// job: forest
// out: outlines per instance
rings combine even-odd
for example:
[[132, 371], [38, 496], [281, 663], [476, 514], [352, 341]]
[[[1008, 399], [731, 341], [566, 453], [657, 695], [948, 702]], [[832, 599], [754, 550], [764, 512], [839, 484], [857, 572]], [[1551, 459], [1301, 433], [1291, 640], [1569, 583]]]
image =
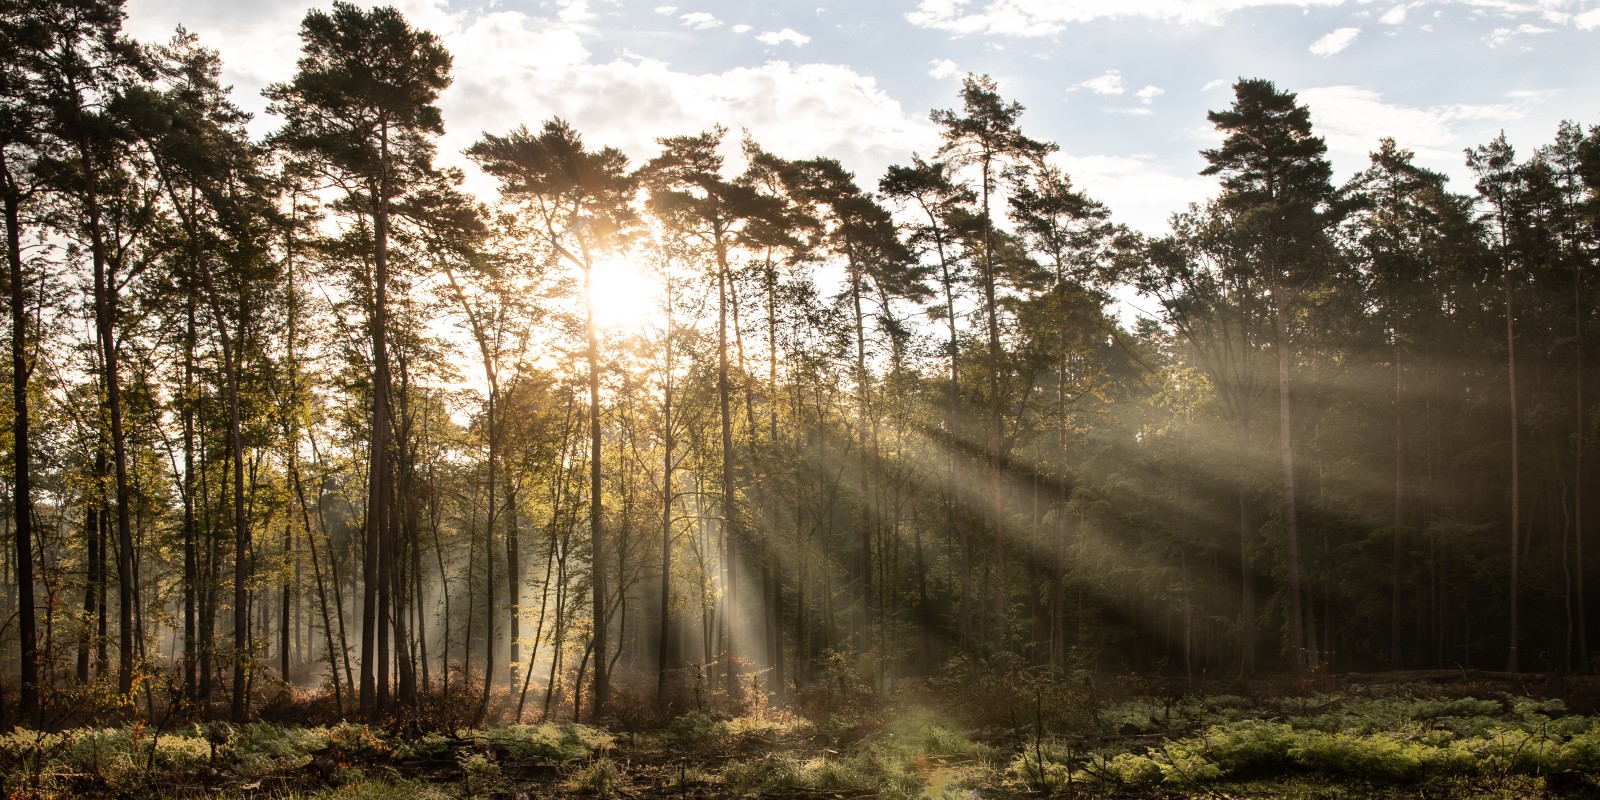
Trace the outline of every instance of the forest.
[[253, 139], [220, 74], [223, 56], [182, 28], [166, 43], [125, 35], [122, 0], [0, 0], [0, 197], [4, 210], [10, 389], [0, 401], [0, 529], [0, 787], [11, 797], [1045, 796], [1106, 797], [1581, 796], [1600, 789], [1600, 700], [1586, 544], [1600, 391], [1585, 357], [1600, 300], [1589, 273], [1600, 249], [1600, 128], [1568, 122], [1520, 154], [1503, 135], [1462, 154], [1475, 185], [1454, 187], [1393, 138], [1375, 142], [1365, 170], [1336, 176], [1305, 104], [1266, 78], [1239, 78], [1229, 105], [1207, 115], [1222, 144], [1202, 153], [1217, 191], [1148, 236], [1079, 189], [992, 78], [969, 74], [949, 108], [930, 111], [942, 143], [875, 176], [856, 176], [828, 154], [776, 154], [745, 133], [666, 131], [643, 164], [532, 108], [525, 126], [483, 133], [465, 154], [499, 189], [478, 198], [436, 160], [452, 54], [394, 9], [337, 3], [305, 14], [293, 77], [266, 90], [276, 129]]

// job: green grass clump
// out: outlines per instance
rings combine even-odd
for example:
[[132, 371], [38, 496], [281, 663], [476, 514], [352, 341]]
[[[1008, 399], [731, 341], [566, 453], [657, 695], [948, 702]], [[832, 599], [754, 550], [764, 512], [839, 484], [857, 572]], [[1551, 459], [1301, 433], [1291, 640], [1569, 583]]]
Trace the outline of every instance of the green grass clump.
[[564, 783], [569, 789], [597, 794], [604, 796], [615, 791], [624, 782], [625, 772], [609, 757], [599, 756], [568, 775]]
[[230, 741], [230, 748], [236, 772], [246, 778], [257, 779], [279, 772], [300, 768], [312, 760], [311, 753], [323, 750], [331, 744], [327, 728], [307, 728], [260, 723], [250, 723], [239, 727]]
[[756, 759], [731, 762], [723, 768], [721, 777], [727, 787], [736, 792], [756, 794], [805, 788], [804, 778], [800, 765], [787, 755], [779, 754], [770, 754]]
[[1066, 746], [1052, 739], [1024, 747], [1011, 761], [1006, 770], [1006, 783], [1028, 791], [1050, 793], [1064, 789], [1072, 780], [1072, 754]]
[[1079, 782], [1091, 784], [1107, 784], [1141, 790], [1152, 789], [1161, 783], [1164, 777], [1159, 765], [1147, 755], [1124, 752], [1108, 758], [1103, 755], [1092, 756], [1081, 770], [1074, 773], [1074, 779]]
[[1186, 745], [1191, 749], [1204, 750], [1208, 758], [1223, 772], [1235, 778], [1278, 773], [1291, 766], [1290, 752], [1296, 741], [1296, 732], [1288, 724], [1259, 720], [1246, 720], [1236, 723], [1212, 727], [1199, 742]]
[[523, 724], [491, 727], [480, 731], [464, 731], [457, 733], [464, 738], [470, 736], [476, 745], [497, 750], [510, 760], [560, 764], [578, 761], [610, 749], [615, 738], [603, 731], [586, 725], [545, 723], [536, 725]]
[[307, 796], [305, 800], [454, 800], [454, 796], [442, 788], [425, 782], [390, 779], [362, 779]]
[[720, 738], [728, 733], [726, 725], [699, 711], [693, 711], [672, 719], [668, 729], [671, 736], [684, 741], [702, 741]]

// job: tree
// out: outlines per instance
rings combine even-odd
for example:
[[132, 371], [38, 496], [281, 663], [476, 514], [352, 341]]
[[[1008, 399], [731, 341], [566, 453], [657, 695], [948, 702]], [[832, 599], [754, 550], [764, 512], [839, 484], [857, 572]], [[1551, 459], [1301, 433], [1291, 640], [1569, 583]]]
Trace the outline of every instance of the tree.
[[1104, 321], [1100, 308], [1106, 302], [1101, 291], [1115, 281], [1112, 258], [1106, 250], [1112, 236], [1108, 210], [1074, 187], [1069, 176], [1053, 164], [1039, 163], [1010, 199], [1010, 214], [1024, 240], [1052, 273], [1052, 282], [1044, 296], [1045, 319], [1055, 327], [1056, 409], [1056, 522], [1052, 544], [1053, 566], [1050, 581], [1051, 636], [1050, 663], [1059, 663], [1065, 656], [1065, 590], [1068, 502], [1071, 492], [1068, 459], [1072, 407], [1077, 399], [1095, 390], [1100, 380], [1093, 366], [1069, 378], [1075, 360], [1081, 360], [1085, 343], [1099, 333]]
[[[730, 181], [722, 177], [723, 159], [716, 151], [726, 131], [719, 128], [698, 135], [670, 137], [658, 140], [666, 149], [641, 169], [641, 179], [650, 192], [650, 207], [667, 228], [697, 241], [709, 259], [718, 293], [717, 388], [721, 435], [721, 512], [725, 540], [723, 552], [725, 621], [740, 614], [737, 572], [741, 564], [744, 526], [737, 494], [729, 361], [729, 318], [733, 291], [729, 252], [738, 244], [740, 231], [752, 220], [769, 219], [781, 216], [781, 204], [751, 187]], [[738, 692], [736, 662], [738, 651], [729, 626], [725, 641], [729, 644], [724, 679], [730, 695]]]
[[622, 248], [635, 221], [629, 204], [635, 192], [635, 179], [627, 170], [627, 158], [613, 148], [587, 152], [579, 135], [561, 119], [546, 121], [537, 137], [522, 126], [503, 137], [487, 135], [467, 151], [487, 172], [501, 180], [502, 197], [520, 206], [532, 237], [582, 274], [584, 291], [585, 360], [587, 368], [590, 471], [591, 590], [594, 625], [594, 716], [598, 720], [608, 697], [607, 630], [609, 623], [602, 484], [599, 332], [595, 314], [594, 270], [599, 260]]
[[1290, 326], [1298, 293], [1316, 274], [1327, 253], [1326, 231], [1331, 221], [1330, 204], [1334, 196], [1325, 142], [1312, 134], [1308, 108], [1297, 104], [1295, 93], [1279, 91], [1272, 82], [1259, 79], [1242, 79], [1234, 85], [1235, 101], [1228, 111], [1208, 112], [1208, 118], [1225, 137], [1222, 147], [1201, 152], [1210, 164], [1201, 174], [1222, 176], [1221, 206], [1236, 214], [1235, 224], [1248, 232], [1250, 253], [1267, 280], [1276, 335], [1279, 408], [1279, 450], [1282, 467], [1282, 508], [1288, 577], [1290, 645], [1295, 665], [1314, 668], [1318, 657], [1306, 639], [1302, 604], [1291, 386], [1292, 361]]
[[220, 80], [221, 62], [216, 52], [201, 47], [194, 35], [181, 31], [161, 53], [161, 68], [170, 85], [162, 95], [132, 92], [140, 107], [134, 124], [141, 137], [147, 141], [172, 211], [183, 229], [185, 284], [200, 286], [214, 320], [223, 353], [232, 482], [231, 512], [234, 531], [234, 601], [232, 718], [242, 722], [247, 716], [248, 580], [251, 523], [246, 502], [245, 461], [241, 412], [241, 376], [248, 320], [259, 315], [260, 287], [272, 284], [277, 268], [266, 252], [268, 226], [274, 216], [269, 186], [260, 164], [261, 152], [251, 144], [243, 128], [248, 117], [228, 100]]
[[392, 465], [389, 459], [391, 423], [388, 300], [390, 277], [390, 226], [400, 198], [432, 172], [433, 138], [443, 133], [442, 117], [434, 101], [450, 83], [451, 57], [433, 34], [413, 29], [392, 6], [363, 10], [347, 2], [335, 2], [331, 12], [309, 11], [301, 24], [302, 52], [293, 81], [267, 88], [271, 111], [286, 120], [274, 141], [304, 159], [344, 192], [348, 210], [372, 220], [372, 269], [365, 281], [371, 288], [369, 331], [372, 365], [372, 394], [365, 544], [360, 697], [361, 712], [371, 719], [381, 712], [374, 671], [381, 613], [378, 604], [380, 560], [392, 557], [380, 547], [389, 525]]
[[38, 20], [49, 29], [38, 56], [38, 79], [50, 111], [48, 135], [61, 145], [41, 168], [48, 171], [53, 190], [69, 199], [71, 221], [63, 225], [71, 237], [87, 245], [90, 254], [94, 321], [110, 435], [115, 490], [119, 613], [118, 691], [127, 695], [133, 688], [135, 640], [132, 510], [121, 366], [119, 296], [140, 266], [130, 262], [133, 243], [146, 233], [152, 218], [149, 200], [127, 168], [128, 129], [120, 103], [123, 92], [145, 66], [138, 47], [120, 34], [121, 2], [90, 0], [41, 9]]
[[1408, 401], [1404, 389], [1408, 351], [1417, 339], [1444, 282], [1459, 275], [1464, 245], [1475, 240], [1467, 199], [1446, 192], [1444, 175], [1413, 164], [1414, 153], [1399, 147], [1393, 139], [1385, 138], [1370, 156], [1371, 167], [1354, 177], [1342, 190], [1350, 203], [1352, 231], [1362, 255], [1371, 295], [1387, 334], [1392, 354], [1394, 441], [1389, 661], [1397, 668], [1403, 664], [1403, 560], [1406, 526], [1406, 424]]
[[1057, 147], [1023, 135], [1017, 123], [1024, 108], [1019, 103], [1003, 101], [992, 78], [968, 74], [961, 90], [962, 111], [936, 110], [929, 116], [941, 128], [943, 142], [936, 156], [958, 169], [976, 166], [978, 173], [978, 247], [979, 285], [987, 335], [986, 362], [990, 409], [988, 443], [994, 581], [992, 639], [995, 649], [1003, 650], [1006, 642], [1005, 509], [1002, 483], [1005, 454], [1004, 407], [1001, 395], [1002, 352], [998, 288], [1009, 266], [1001, 260], [990, 202], [1006, 169], [1037, 162]]
[[[971, 207], [978, 197], [970, 188], [956, 183], [947, 164], [914, 156], [910, 166], [892, 165], [878, 184], [880, 192], [903, 205], [915, 207], [922, 217], [908, 228], [907, 246], [933, 260], [932, 267], [942, 301], [929, 308], [929, 316], [945, 324], [944, 354], [947, 366], [943, 427], [945, 465], [943, 510], [947, 531], [959, 539], [963, 563], [960, 584], [959, 629], [961, 646], [971, 646], [972, 560], [968, 527], [963, 523], [962, 496], [958, 490], [960, 406], [960, 347], [956, 303], [961, 287], [969, 281], [964, 245], [978, 223]], [[925, 582], [920, 591], [925, 594]]]
[[[874, 411], [873, 378], [868, 369], [865, 300], [880, 297], [884, 304], [897, 299], [921, 300], [928, 294], [922, 269], [900, 239], [889, 212], [855, 185], [854, 176], [833, 159], [817, 158], [797, 164], [796, 195], [815, 208], [817, 217], [825, 221], [825, 245], [845, 263], [845, 286], [842, 295], [847, 301], [855, 339], [854, 377], [858, 419], [857, 426], [860, 463], [857, 469], [860, 508], [858, 573], [861, 585], [863, 647], [874, 634], [872, 544], [880, 513], [877, 482], [883, 469], [879, 443], [879, 414]], [[891, 309], [884, 307], [879, 319], [887, 319]]]
[[37, 727], [42, 720], [40, 703], [34, 579], [32, 477], [29, 384], [33, 367], [29, 362], [28, 280], [32, 277], [24, 261], [25, 210], [34, 204], [44, 188], [35, 165], [45, 144], [42, 93], [38, 73], [42, 65], [37, 60], [53, 45], [44, 10], [36, 4], [8, 1], [0, 5], [0, 49], [10, 54], [0, 66], [0, 196], [5, 224], [13, 421], [13, 529], [16, 569], [20, 683], [18, 717]]

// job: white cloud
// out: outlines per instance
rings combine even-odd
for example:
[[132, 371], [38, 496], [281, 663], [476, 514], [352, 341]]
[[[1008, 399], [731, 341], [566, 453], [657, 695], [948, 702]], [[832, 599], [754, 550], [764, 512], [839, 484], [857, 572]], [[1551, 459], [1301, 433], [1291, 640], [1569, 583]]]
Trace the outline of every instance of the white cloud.
[[1118, 95], [1124, 92], [1123, 80], [1118, 70], [1110, 69], [1101, 75], [1081, 82], [1069, 87], [1068, 91], [1076, 91], [1080, 89], [1085, 89], [1096, 94], [1107, 95]]
[[[449, 36], [446, 41], [457, 54], [456, 81], [440, 100], [449, 128], [439, 148], [441, 160], [462, 167], [465, 161], [458, 154], [485, 132], [501, 133], [519, 124], [535, 125], [542, 119], [556, 115], [571, 122], [591, 147], [616, 146], [638, 164], [660, 152], [655, 137], [699, 132], [720, 124], [734, 131], [746, 128], [766, 149], [788, 158], [807, 158], [822, 154], [837, 158], [858, 175], [875, 176], [913, 151], [930, 152], [938, 147], [938, 133], [920, 110], [911, 115], [872, 79], [846, 66], [769, 61], [763, 65], [703, 73], [681, 72], [660, 61], [637, 59], [595, 63], [587, 58], [574, 63], [555, 63], [521, 69], [500, 66], [496, 52], [470, 53]], [[492, 191], [492, 182], [477, 174], [469, 185], [480, 193]], [[628, 114], [616, 114], [617, 107], [630, 109]]]
[[786, 43], [802, 47], [810, 41], [811, 37], [786, 27], [780, 31], [768, 31], [758, 35], [757, 40], [763, 43], [774, 46]]
[[1520, 36], [1526, 36], [1550, 33], [1553, 29], [1525, 23], [1513, 28], [1497, 28], [1483, 40], [1492, 48], [1501, 46]]
[[1139, 99], [1142, 104], [1147, 105], [1151, 104], [1155, 97], [1159, 96], [1165, 93], [1164, 89], [1151, 85], [1147, 85], [1134, 94]]
[[921, 0], [916, 10], [906, 14], [907, 20], [917, 26], [947, 31], [957, 35], [982, 34], [1030, 37], [1055, 35], [1068, 25], [1102, 19], [1141, 19], [1180, 23], [1220, 24], [1229, 13], [1247, 8], [1265, 6], [1331, 6], [1343, 4], [1344, 0], [1122, 0], [1110, 3], [1099, 0], [988, 0], [977, 10], [971, 9], [971, 0]]
[[663, 6], [658, 6], [654, 9], [655, 13], [669, 16], [678, 10], [678, 6], [668, 5], [661, 5]]
[[1135, 107], [1108, 107], [1103, 110], [1107, 113], [1136, 116], [1141, 116], [1154, 114], [1151, 109], [1141, 106]]
[[707, 12], [688, 12], [679, 16], [681, 23], [696, 30], [705, 30], [720, 27], [723, 23], [712, 14]]
[[1208, 81], [1202, 88], [1202, 92], [1209, 92], [1219, 88], [1227, 87], [1231, 83], [1226, 79], [1219, 78]]
[[1330, 32], [1316, 40], [1309, 48], [1309, 52], [1315, 55], [1326, 57], [1339, 53], [1353, 44], [1361, 32], [1361, 28], [1351, 27], [1343, 27]]
[[1053, 159], [1071, 175], [1075, 184], [1095, 199], [1107, 204], [1114, 212], [1117, 219], [1147, 233], [1164, 232], [1171, 209], [1202, 200], [1216, 192], [1216, 182], [1198, 175], [1172, 171], [1162, 160], [1151, 154], [1111, 155], [1080, 155], [1060, 154]]
[[957, 73], [959, 69], [957, 65], [954, 61], [947, 59], [936, 59], [931, 61], [932, 67], [928, 74], [933, 78], [942, 80], [951, 76]]
[[1596, 8], [1577, 15], [1573, 20], [1573, 24], [1578, 28], [1582, 30], [1590, 30], [1600, 27], [1600, 8]]
[[[914, 25], [961, 35], [994, 35], [1024, 37], [1054, 36], [1070, 25], [1100, 20], [1138, 19], [1177, 24], [1220, 25], [1234, 13], [1256, 8], [1293, 8], [1334, 7], [1348, 5], [1352, 0], [1121, 0], [1112, 3], [1101, 0], [920, 0], [915, 10], [904, 15]], [[1534, 16], [1554, 24], [1564, 24], [1579, 11], [1590, 27], [1600, 26], [1600, 17], [1584, 10], [1588, 0], [1435, 0], [1441, 4], [1461, 5], [1480, 13], [1512, 18]], [[1407, 11], [1422, 4], [1414, 2], [1392, 7], [1380, 17], [1385, 24], [1401, 24]], [[1356, 0], [1364, 5], [1372, 0]]]
[[595, 14], [589, 10], [587, 0], [561, 0], [558, 4], [561, 9], [558, 13], [558, 17], [562, 22], [575, 25], [590, 21], [596, 18]]
[[1309, 107], [1316, 132], [1326, 140], [1331, 155], [1356, 169], [1365, 168], [1366, 154], [1376, 147], [1381, 137], [1393, 137], [1399, 144], [1448, 171], [1460, 168], [1463, 143], [1486, 142], [1502, 129], [1529, 117], [1535, 108], [1552, 97], [1549, 92], [1529, 91], [1507, 93], [1505, 102], [1414, 107], [1388, 102], [1380, 92], [1356, 86], [1343, 85], [1308, 89], [1298, 93], [1300, 101]]
[[1382, 24], [1391, 25], [1402, 25], [1406, 20], [1410, 10], [1421, 5], [1421, 3], [1403, 3], [1392, 7], [1386, 11], [1380, 16], [1379, 20]]
[[747, 33], [753, 28], [749, 24], [734, 24], [730, 29], [731, 32], [737, 34], [742, 34]]

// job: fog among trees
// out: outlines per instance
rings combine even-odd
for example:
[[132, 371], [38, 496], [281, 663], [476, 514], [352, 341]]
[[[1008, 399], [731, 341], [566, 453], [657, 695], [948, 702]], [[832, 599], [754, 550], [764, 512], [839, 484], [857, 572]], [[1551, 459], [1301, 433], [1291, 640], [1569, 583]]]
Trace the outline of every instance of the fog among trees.
[[980, 74], [932, 115], [941, 143], [876, 175], [854, 175], [827, 153], [773, 153], [739, 130], [659, 131], [657, 154], [639, 163], [535, 107], [515, 129], [484, 132], [465, 153], [498, 187], [493, 197], [464, 194], [460, 172], [437, 165], [451, 53], [395, 10], [336, 3], [305, 15], [294, 77], [265, 91], [278, 128], [257, 139], [220, 79], [222, 54], [181, 29], [165, 43], [128, 39], [120, 0], [2, 0], [0, 16], [0, 189], [6, 238], [10, 357], [3, 408], [0, 719], [30, 729], [177, 716], [242, 723], [291, 705], [318, 702], [330, 717], [376, 723], [444, 709], [462, 724], [611, 721], [640, 709], [776, 708], [849, 682], [870, 697], [967, 670], [1022, 671], [1069, 683], [1131, 675], [1198, 681], [1439, 669], [1582, 675], [1594, 669], [1589, 571], [1598, 388], [1586, 355], [1600, 301], [1591, 273], [1600, 245], [1600, 128], [1565, 122], [1543, 142], [1488, 141], [1461, 154], [1477, 182], [1453, 186], [1393, 138], [1374, 142], [1368, 167], [1336, 175], [1304, 103], [1269, 79], [1246, 77], [1208, 118], [1222, 143], [1202, 153], [1215, 198], [1174, 215], [1164, 235], [1138, 234], [1071, 181], [1053, 143], [1030, 136], [1026, 111]]

